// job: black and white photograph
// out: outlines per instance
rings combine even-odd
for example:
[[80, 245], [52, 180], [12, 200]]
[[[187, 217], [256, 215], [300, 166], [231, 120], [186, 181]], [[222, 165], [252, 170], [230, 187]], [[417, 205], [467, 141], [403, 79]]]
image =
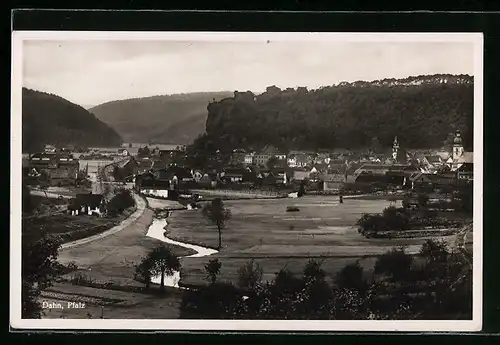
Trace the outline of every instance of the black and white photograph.
[[482, 320], [483, 36], [478, 33], [358, 33], [13, 31], [12, 56], [10, 282], [11, 326], [21, 329], [89, 329], [277, 331], [481, 331]]

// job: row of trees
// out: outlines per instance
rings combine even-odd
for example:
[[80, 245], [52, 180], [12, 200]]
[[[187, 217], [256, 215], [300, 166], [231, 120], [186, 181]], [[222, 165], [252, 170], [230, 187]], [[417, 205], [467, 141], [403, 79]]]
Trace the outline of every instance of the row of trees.
[[320, 261], [310, 260], [304, 267], [301, 276], [295, 275], [285, 267], [279, 271], [271, 282], [262, 280], [262, 269], [257, 263], [250, 261], [239, 269], [237, 284], [219, 280], [218, 275], [222, 265], [218, 259], [211, 260], [206, 266], [208, 285], [185, 293], [181, 305], [181, 318], [206, 318], [225, 319], [230, 318], [253, 319], [445, 319], [450, 317], [470, 318], [472, 294], [471, 269], [467, 260], [460, 254], [451, 254], [444, 243], [429, 240], [421, 247], [419, 263], [413, 256], [406, 254], [403, 248], [395, 248], [378, 258], [373, 269], [373, 278], [357, 261], [347, 265], [333, 277], [329, 278]]
[[251, 94], [247, 97], [237, 96], [209, 104], [205, 135], [197, 139], [194, 144], [201, 151], [215, 152], [219, 148], [230, 151], [235, 148], [246, 148], [259, 149], [268, 143], [283, 149], [296, 148], [308, 149], [329, 148], [358, 148], [369, 147], [375, 142], [379, 146], [390, 147], [395, 135], [402, 140], [401, 145], [410, 148], [420, 148], [441, 147], [447, 139], [449, 133], [461, 128], [467, 148], [472, 146], [473, 105], [473, 86], [472, 77], [468, 77], [470, 82], [457, 81], [452, 83], [425, 83], [421, 85], [372, 85], [368, 83], [362, 87], [354, 85], [329, 86], [307, 92], [291, 90], [267, 92], [258, 96]]

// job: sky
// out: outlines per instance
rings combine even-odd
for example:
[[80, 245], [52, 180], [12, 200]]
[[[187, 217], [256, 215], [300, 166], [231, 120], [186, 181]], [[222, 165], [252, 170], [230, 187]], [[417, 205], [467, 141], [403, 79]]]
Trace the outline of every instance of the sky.
[[23, 87], [56, 94], [84, 107], [88, 107], [115, 100], [158, 95], [208, 91], [244, 91], [263, 92], [267, 86], [275, 85], [281, 88], [303, 86], [313, 89], [345, 81], [370, 80], [389, 78], [404, 78], [410, 76], [442, 73], [474, 75], [473, 44], [464, 42], [347, 42], [303, 41], [299, 42], [281, 41], [242, 42], [234, 41], [146, 41], [60, 40], [56, 41], [40, 40], [25, 40], [23, 46]]

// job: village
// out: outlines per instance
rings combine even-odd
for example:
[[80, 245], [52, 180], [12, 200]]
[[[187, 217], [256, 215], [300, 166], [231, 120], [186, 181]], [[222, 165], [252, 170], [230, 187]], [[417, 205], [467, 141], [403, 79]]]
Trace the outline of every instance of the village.
[[134, 149], [129, 147], [100, 149], [92, 150], [93, 156], [70, 152], [72, 148], [63, 148], [58, 151], [51, 145], [47, 145], [45, 152], [31, 155], [24, 170], [25, 177], [44, 175], [51, 186], [75, 186], [84, 181], [96, 181], [98, 168], [94, 162], [99, 162], [98, 166], [111, 168], [110, 178], [116, 182], [133, 183], [135, 189], [149, 195], [161, 197], [168, 195], [168, 191], [181, 189], [187, 193], [190, 189], [255, 191], [260, 189], [272, 192], [296, 192], [302, 183], [310, 192], [328, 194], [351, 193], [372, 193], [385, 191], [453, 189], [453, 187], [473, 182], [473, 153], [465, 151], [459, 131], [456, 131], [450, 150], [419, 152], [412, 152], [401, 148], [396, 136], [390, 153], [350, 153], [346, 150], [338, 150], [331, 152], [310, 152], [297, 150], [288, 152], [282, 152], [272, 146], [266, 146], [261, 152], [246, 152], [242, 150], [234, 150], [227, 162], [219, 161], [218, 167], [199, 169], [187, 165], [185, 148], [171, 145], [168, 149], [144, 146]]

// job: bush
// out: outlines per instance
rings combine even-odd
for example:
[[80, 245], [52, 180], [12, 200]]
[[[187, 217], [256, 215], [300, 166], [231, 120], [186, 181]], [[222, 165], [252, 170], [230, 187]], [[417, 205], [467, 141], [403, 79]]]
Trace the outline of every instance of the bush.
[[410, 272], [413, 262], [413, 257], [405, 252], [404, 248], [394, 248], [388, 252], [377, 258], [374, 269], [374, 274], [381, 274], [389, 276], [393, 281], [400, 281], [404, 280], [409, 276]]
[[217, 258], [209, 261], [207, 265], [204, 266], [205, 270], [207, 273], [207, 279], [213, 284], [216, 282], [217, 276], [220, 272], [221, 266], [221, 264]]
[[222, 282], [216, 282], [198, 290], [189, 290], [183, 295], [180, 307], [180, 317], [185, 318], [225, 319], [231, 319], [242, 314], [239, 310], [241, 305], [242, 297], [241, 293], [230, 283]]
[[382, 215], [374, 214], [376, 215], [365, 214], [356, 222], [359, 227], [359, 231], [363, 234], [367, 234], [374, 233], [381, 231], [387, 231], [388, 229], [385, 219]]
[[252, 290], [256, 288], [257, 286], [261, 284], [263, 273], [262, 267], [257, 263], [252, 260], [250, 260], [243, 266], [238, 269], [238, 287], [245, 289]]
[[364, 291], [367, 285], [364, 279], [364, 275], [363, 268], [357, 260], [355, 263], [348, 264], [339, 271], [336, 275], [334, 281], [337, 286], [342, 289], [352, 289], [358, 291]]
[[107, 204], [107, 210], [109, 214], [113, 216], [122, 213], [126, 209], [135, 205], [135, 201], [130, 191], [125, 189], [119, 189]]
[[90, 277], [80, 272], [77, 273], [71, 277], [71, 283], [74, 285], [88, 286], [90, 284], [94, 283], [94, 280]]

